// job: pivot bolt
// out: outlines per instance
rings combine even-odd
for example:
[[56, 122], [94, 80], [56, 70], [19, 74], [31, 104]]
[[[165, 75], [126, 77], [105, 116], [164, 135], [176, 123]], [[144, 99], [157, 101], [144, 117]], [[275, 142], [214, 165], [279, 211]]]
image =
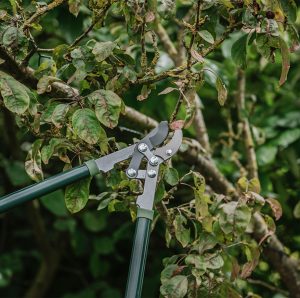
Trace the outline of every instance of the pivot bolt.
[[141, 152], [145, 152], [148, 148], [147, 144], [143, 143], [142, 143], [138, 145], [138, 150]]
[[150, 159], [150, 161], [149, 161], [152, 166], [154, 166], [158, 165], [159, 161], [158, 157], [154, 156], [153, 155]]
[[127, 175], [132, 178], [136, 176], [136, 172], [137, 173], [135, 169], [131, 168], [127, 170]]
[[171, 149], [167, 149], [169, 150], [166, 150], [166, 154], [167, 156], [171, 156], [173, 152]]
[[156, 175], [156, 171], [154, 170], [149, 170], [147, 173], [150, 178], [154, 178]]

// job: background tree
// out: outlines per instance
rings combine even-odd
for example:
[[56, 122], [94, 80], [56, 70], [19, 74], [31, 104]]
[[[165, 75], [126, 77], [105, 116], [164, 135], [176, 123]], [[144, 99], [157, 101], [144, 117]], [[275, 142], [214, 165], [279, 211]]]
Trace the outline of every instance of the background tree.
[[[300, 120], [298, 87], [300, 58], [298, 34], [299, 20], [296, 2], [280, 0], [235, 1], [149, 0], [111, 1], [59, 0], [40, 2], [25, 0], [2, 0], [0, 4], [0, 124], [2, 132], [0, 160], [0, 193], [5, 194], [29, 184], [44, 178], [123, 147], [139, 138], [161, 120], [168, 119], [172, 129], [183, 127], [185, 137], [178, 157], [161, 170], [156, 197], [156, 216], [153, 225], [143, 297], [300, 297], [299, 258], [300, 237], [297, 226], [300, 216], [299, 154]], [[123, 172], [125, 164], [106, 175], [83, 181], [23, 206], [1, 216], [0, 259], [0, 292], [2, 297], [121, 297], [124, 291], [134, 226], [130, 221], [135, 219], [135, 198], [142, 190], [142, 185], [126, 178]]]

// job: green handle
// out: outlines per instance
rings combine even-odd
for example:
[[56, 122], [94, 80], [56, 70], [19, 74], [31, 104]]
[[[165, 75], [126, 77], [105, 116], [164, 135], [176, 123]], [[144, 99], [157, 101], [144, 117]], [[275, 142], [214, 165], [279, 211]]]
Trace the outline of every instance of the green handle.
[[40, 197], [44, 195], [52, 192], [58, 189], [90, 176], [90, 172], [87, 165], [83, 164], [68, 171], [58, 174], [43, 181], [15, 192], [4, 197], [0, 198], [0, 214], [10, 209], [23, 203], [34, 199]]
[[134, 239], [134, 243], [132, 251], [131, 259], [128, 278], [125, 298], [139, 298], [141, 297], [143, 281], [146, 259], [147, 258], [148, 244], [150, 235], [150, 231], [151, 221], [149, 218], [139, 217], [137, 220]]

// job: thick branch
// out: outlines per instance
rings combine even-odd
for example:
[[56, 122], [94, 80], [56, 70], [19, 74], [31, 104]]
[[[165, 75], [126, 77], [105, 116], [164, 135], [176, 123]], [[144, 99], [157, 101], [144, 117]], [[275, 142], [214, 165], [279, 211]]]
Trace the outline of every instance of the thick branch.
[[204, 119], [203, 113], [202, 112], [200, 99], [196, 92], [195, 93], [195, 103], [196, 109], [193, 124], [196, 131], [196, 138], [203, 147], [207, 152], [209, 155], [211, 150], [210, 147], [209, 137], [207, 132], [206, 125]]

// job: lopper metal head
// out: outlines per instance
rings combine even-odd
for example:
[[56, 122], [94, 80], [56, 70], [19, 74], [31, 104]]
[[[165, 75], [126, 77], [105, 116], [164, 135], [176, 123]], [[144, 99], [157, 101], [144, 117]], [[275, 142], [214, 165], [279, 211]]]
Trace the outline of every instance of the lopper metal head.
[[[127, 159], [131, 158], [130, 164], [126, 172], [127, 176], [131, 179], [145, 179], [144, 187], [144, 191], [142, 195], [138, 196], [137, 201], [138, 208], [152, 210], [158, 176], [158, 172], [160, 164], [169, 159], [177, 152], [182, 142], [182, 130], [175, 130], [170, 140], [163, 146], [157, 148], [157, 146], [162, 144], [167, 138], [169, 130], [167, 121], [163, 121], [154, 129], [141, 140], [137, 143], [108, 155], [100, 158], [95, 161], [99, 170], [103, 172], [107, 172], [111, 170], [115, 164]], [[139, 168], [143, 159], [147, 159], [147, 165], [145, 170]]]

